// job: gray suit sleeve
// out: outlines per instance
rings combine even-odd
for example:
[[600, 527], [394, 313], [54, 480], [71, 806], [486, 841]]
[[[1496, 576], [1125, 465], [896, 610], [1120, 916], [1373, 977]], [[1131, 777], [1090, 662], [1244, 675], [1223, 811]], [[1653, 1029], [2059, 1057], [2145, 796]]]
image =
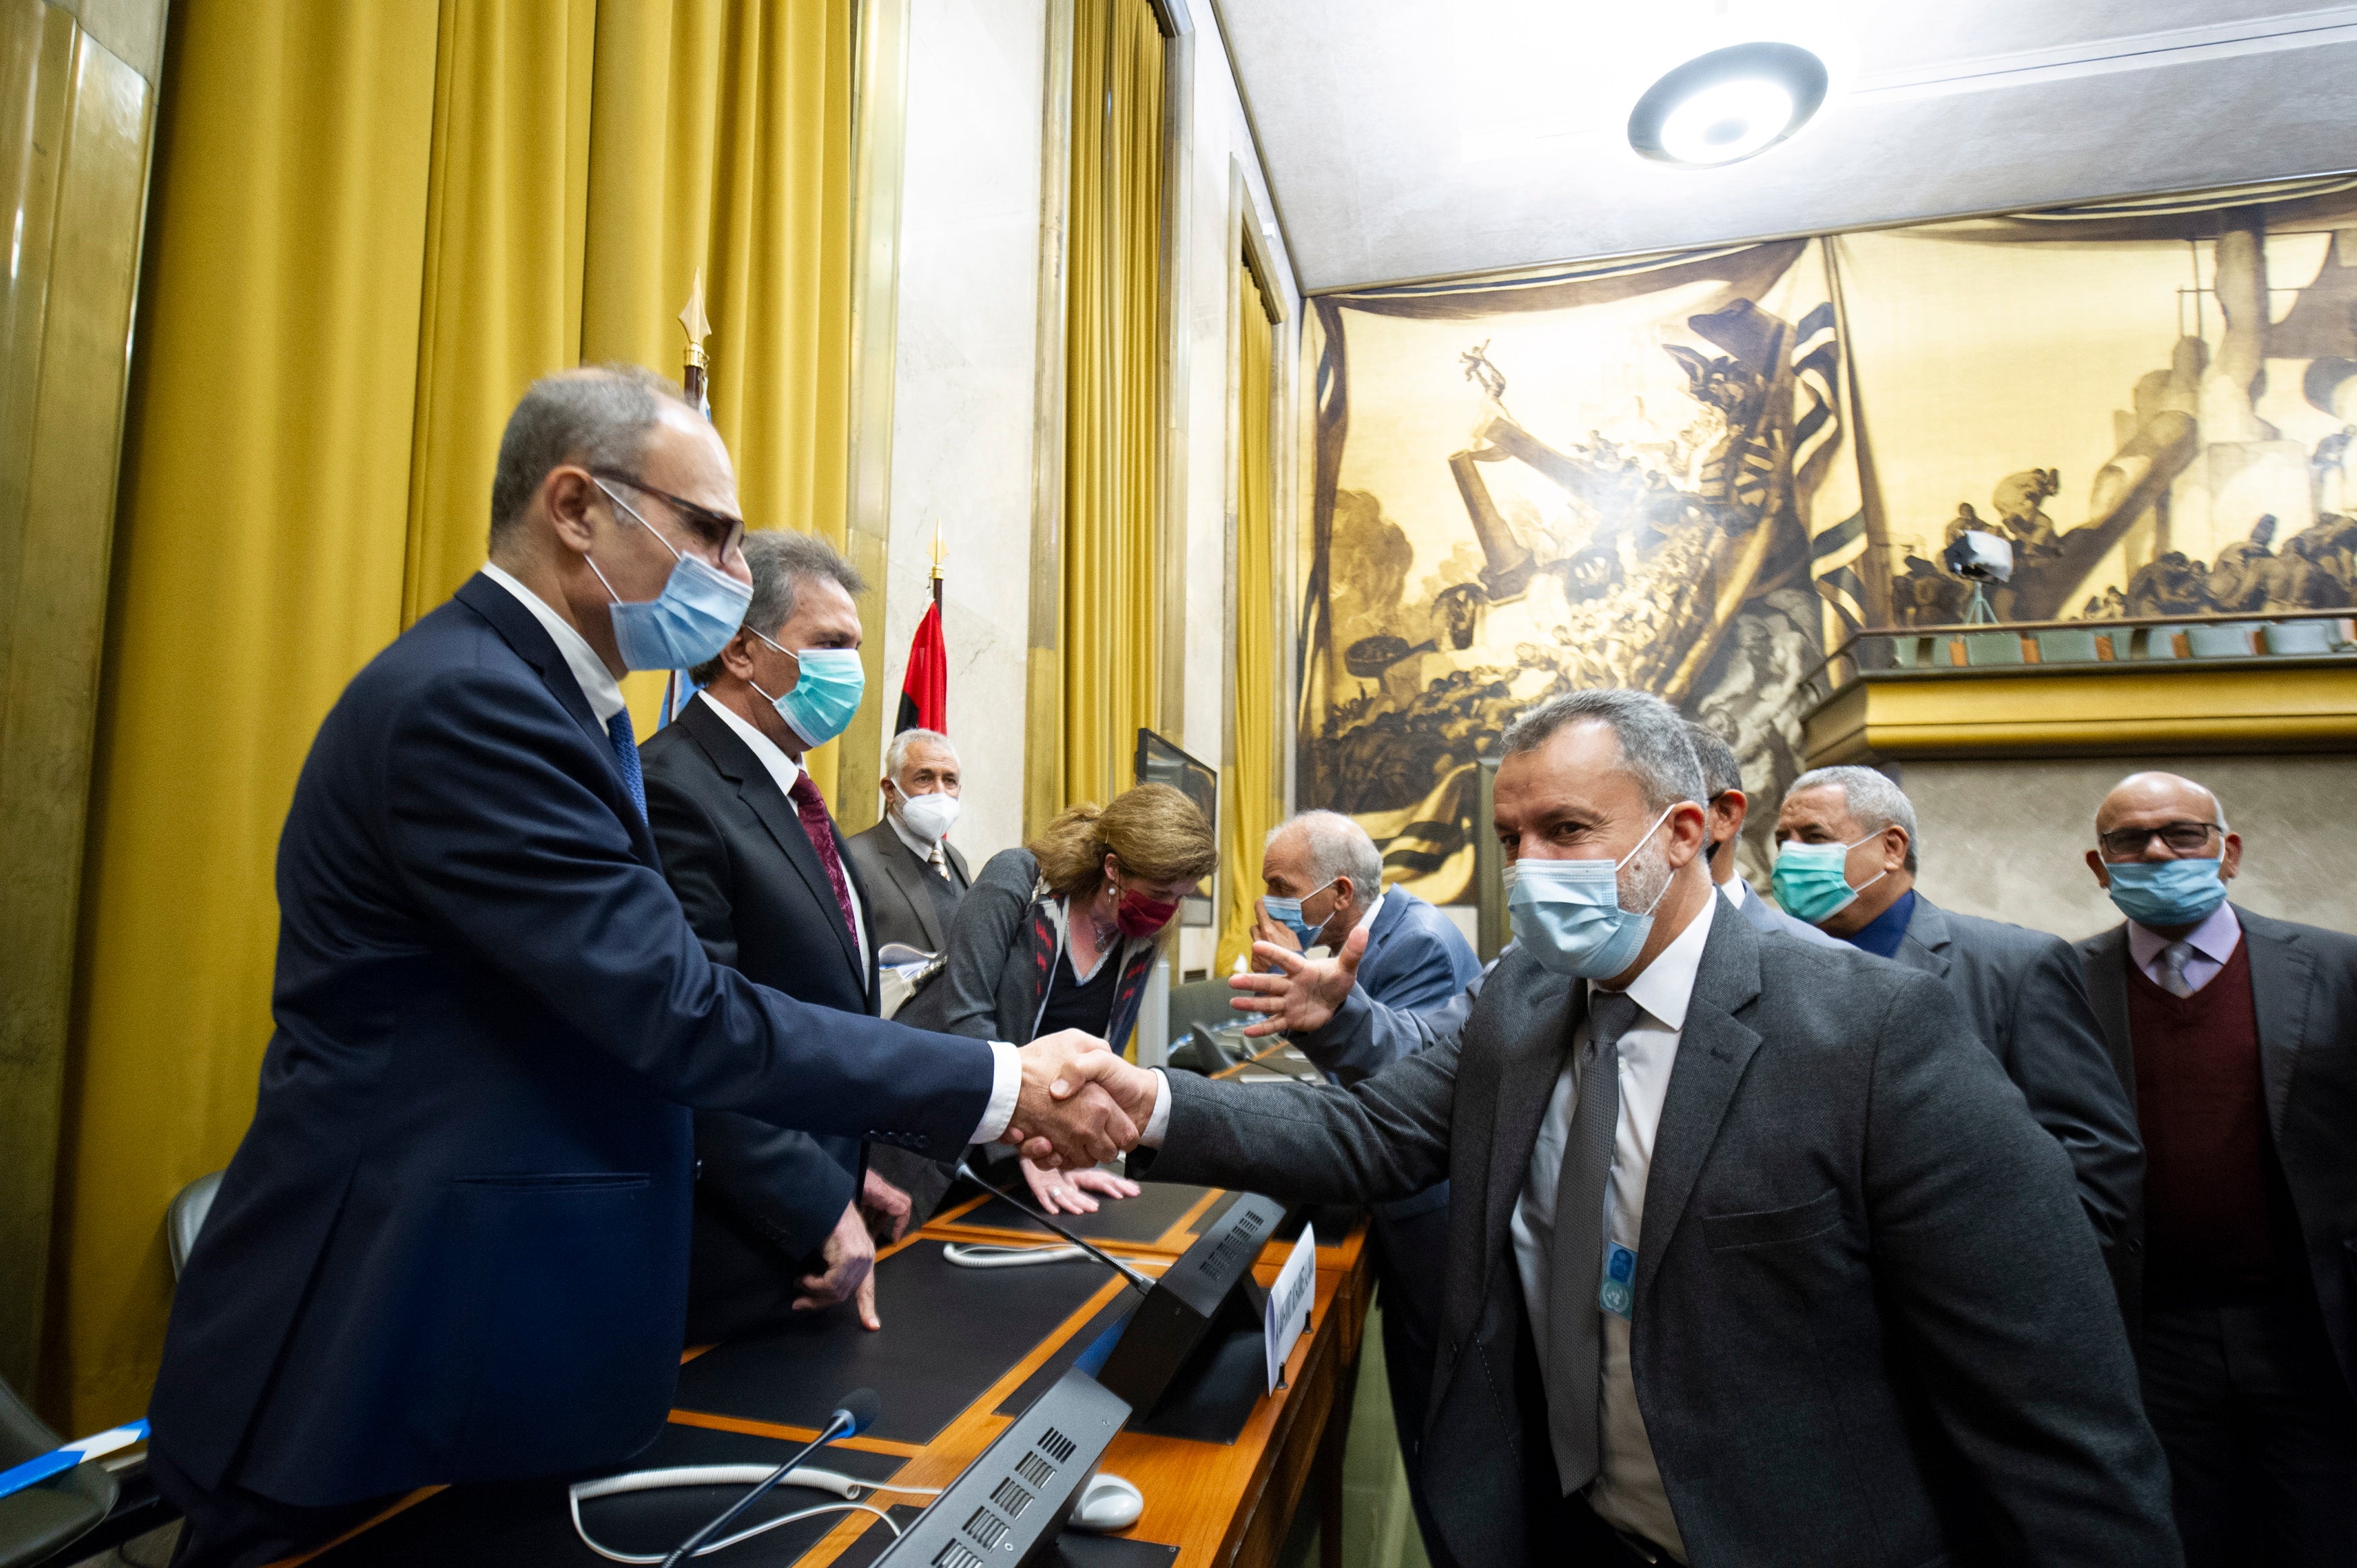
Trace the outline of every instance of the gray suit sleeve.
[[1915, 973], [1898, 988], [1878, 1028], [1862, 1179], [1876, 1273], [1921, 1366], [1935, 1417], [1979, 1482], [1999, 1535], [1999, 1556], [2015, 1563], [2173, 1564], [2181, 1561], [2170, 1525], [2168, 1469], [2139, 1402], [2135, 1367], [2099, 1253], [2076, 1210], [2067, 1160], [2027, 1116], [1994, 1055], [1979, 1047], [1957, 1001], [1937, 979]]
[[2087, 995], [2083, 965], [2071, 947], [2057, 938], [2041, 938], [2016, 988], [2009, 1033], [2012, 1058], [2007, 1066], [2037, 1121], [2070, 1156], [2084, 1210], [2106, 1249], [2116, 1244], [2136, 1205], [2143, 1174], [2143, 1153], [2134, 1114]]
[[1330, 1021], [1321, 1029], [1290, 1036], [1291, 1041], [1331, 1080], [1347, 1086], [1363, 1080], [1399, 1060], [1423, 1053], [1444, 1040], [1453, 1042], [1470, 1015], [1487, 974], [1486, 970], [1463, 991], [1437, 1010], [1422, 1013], [1393, 1008], [1372, 1000], [1361, 987], [1354, 987]]
[[1153, 1179], [1226, 1187], [1311, 1204], [1394, 1200], [1422, 1191], [1448, 1176], [1449, 1127], [1458, 1050], [1454, 1032], [1432, 1046], [1341, 1091], [1327, 1086], [1253, 1084], [1208, 1079], [1185, 1072], [1170, 1072], [1171, 1112], [1162, 1147], [1148, 1162], [1133, 1158], [1133, 1170], [1152, 1172]]

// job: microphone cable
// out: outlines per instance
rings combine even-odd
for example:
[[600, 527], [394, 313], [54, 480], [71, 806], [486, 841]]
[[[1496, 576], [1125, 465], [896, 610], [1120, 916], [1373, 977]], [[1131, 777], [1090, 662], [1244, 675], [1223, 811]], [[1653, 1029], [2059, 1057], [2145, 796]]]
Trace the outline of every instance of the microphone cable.
[[[958, 1165], [959, 1174], [1007, 1202], [1086, 1253], [1118, 1272], [1127, 1282], [1140, 1291], [1150, 1294], [1157, 1283], [1150, 1277], [1064, 1227], [1048, 1215], [984, 1178], [974, 1170], [969, 1159], [961, 1157]], [[952, 1259], [969, 1267], [1008, 1266], [1003, 1262]], [[1060, 1254], [1064, 1249], [1052, 1249]]]

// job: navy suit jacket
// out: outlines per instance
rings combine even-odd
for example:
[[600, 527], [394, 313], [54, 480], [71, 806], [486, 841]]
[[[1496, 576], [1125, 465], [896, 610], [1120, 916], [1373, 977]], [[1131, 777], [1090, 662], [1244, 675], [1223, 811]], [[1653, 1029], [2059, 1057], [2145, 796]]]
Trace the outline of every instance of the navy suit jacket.
[[[794, 806], [748, 746], [705, 698], [698, 698], [640, 748], [649, 811], [666, 877], [712, 961], [806, 1003], [863, 1015], [876, 1012], [877, 966], [872, 945], [864, 957]], [[688, 1338], [694, 1344], [731, 1337], [789, 1311], [806, 1269], [857, 1192], [866, 1153], [856, 1139], [820, 1137], [726, 1111], [701, 1111], [694, 1117], [696, 1216], [691, 1248]], [[863, 908], [873, 909], [859, 871], [845, 858], [845, 874]]]
[[257, 1108], [180, 1281], [151, 1411], [155, 1444], [199, 1487], [237, 1485], [292, 1505], [333, 1505], [421, 1486], [577, 1470], [619, 1462], [654, 1437], [665, 1418], [681, 1350], [690, 1217], [691, 1107], [739, 1111], [786, 1125], [948, 1153], [964, 1144], [985, 1112], [994, 1077], [989, 1047], [802, 1004], [710, 962], [658, 868], [653, 838], [626, 790], [608, 738], [548, 634], [511, 593], [479, 575], [368, 664], [326, 717], [300, 775], [279, 847], [275, 1030], [263, 1062]]
[[1374, 999], [1394, 1009], [1423, 1013], [1444, 1005], [1480, 973], [1481, 967], [1469, 944], [1451, 920], [1438, 909], [1398, 886], [1385, 890], [1360, 963], [1356, 982]]

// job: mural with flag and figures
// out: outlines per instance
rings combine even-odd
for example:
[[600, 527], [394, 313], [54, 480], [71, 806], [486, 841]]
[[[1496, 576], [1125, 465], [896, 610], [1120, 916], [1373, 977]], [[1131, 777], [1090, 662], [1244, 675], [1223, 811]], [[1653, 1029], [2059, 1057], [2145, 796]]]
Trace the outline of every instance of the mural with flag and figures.
[[[1383, 845], [1388, 875], [1434, 902], [1469, 901], [1480, 757], [1517, 713], [1562, 690], [1616, 684], [1657, 692], [1731, 742], [1753, 794], [1774, 800], [1802, 768], [1802, 716], [1820, 695], [1826, 653], [1863, 628], [1945, 625], [1964, 618], [1972, 585], [1947, 571], [1942, 549], [1967, 528], [2002, 539], [2015, 567], [1986, 609], [2003, 622], [2348, 605], [2357, 492], [2349, 477], [2357, 390], [2357, 179], [2328, 177], [2249, 188], [1317, 296], [1304, 338], [1315, 399], [1314, 489], [1300, 581], [1297, 803], [1350, 812]], [[1740, 858], [1764, 880], [1770, 812], [1754, 812]]]

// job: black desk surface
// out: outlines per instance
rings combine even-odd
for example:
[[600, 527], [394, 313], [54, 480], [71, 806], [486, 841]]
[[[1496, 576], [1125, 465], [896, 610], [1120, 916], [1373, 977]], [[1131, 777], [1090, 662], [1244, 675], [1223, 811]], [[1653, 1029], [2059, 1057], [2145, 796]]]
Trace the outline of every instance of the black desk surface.
[[813, 1314], [794, 1324], [719, 1346], [683, 1365], [674, 1404], [680, 1410], [815, 1430], [845, 1391], [866, 1385], [880, 1394], [883, 1413], [866, 1438], [923, 1445], [1049, 1337], [1107, 1283], [1106, 1266], [1089, 1259], [1013, 1269], [975, 1270], [947, 1263], [940, 1240], [920, 1240], [882, 1260], [877, 1267], [877, 1310], [886, 1327], [870, 1333], [847, 1310]]

